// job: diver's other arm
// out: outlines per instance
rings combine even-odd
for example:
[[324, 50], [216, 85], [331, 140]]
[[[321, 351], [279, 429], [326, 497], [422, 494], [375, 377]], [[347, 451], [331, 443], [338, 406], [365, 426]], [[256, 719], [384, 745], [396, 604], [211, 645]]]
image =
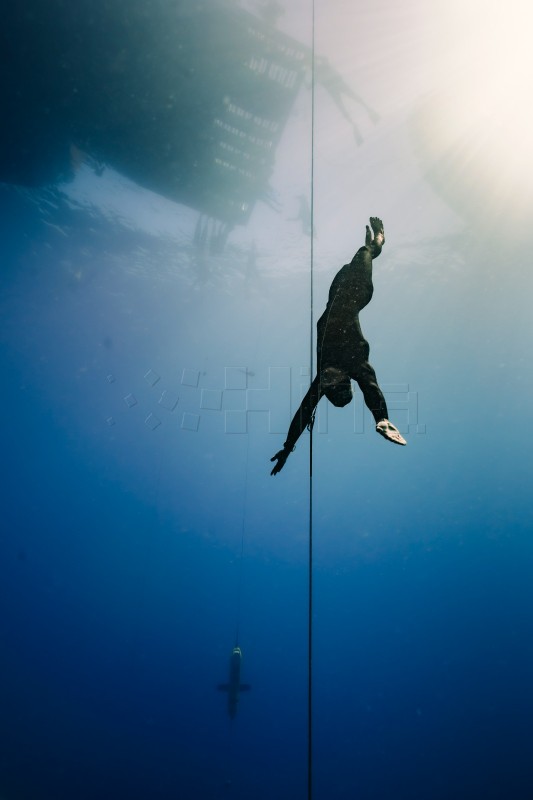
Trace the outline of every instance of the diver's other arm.
[[283, 468], [290, 453], [291, 449], [285, 444], [283, 449], [279, 451], [271, 459], [270, 458], [271, 462], [277, 461], [271, 472], [271, 476], [276, 475]]
[[282, 450], [278, 451], [270, 461], [278, 461], [270, 473], [275, 476], [283, 468], [290, 453], [294, 450], [297, 440], [308, 425], [310, 424], [313, 417], [313, 412], [322, 394], [319, 384], [318, 377], [315, 377], [299, 408], [293, 418], [290, 425], [286, 441]]

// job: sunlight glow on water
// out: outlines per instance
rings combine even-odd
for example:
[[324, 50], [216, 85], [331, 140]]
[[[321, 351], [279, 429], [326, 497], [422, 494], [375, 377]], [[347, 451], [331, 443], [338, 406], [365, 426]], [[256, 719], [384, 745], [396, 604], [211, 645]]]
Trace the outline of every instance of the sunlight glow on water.
[[485, 214], [492, 219], [507, 212], [511, 207], [516, 226], [523, 225], [533, 209], [533, 171], [530, 152], [533, 123], [533, 112], [529, 100], [533, 62], [529, 36], [533, 20], [531, 5], [520, 0], [509, 3], [485, 3], [479, 2], [446, 4], [441, 12], [443, 25], [442, 42], [446, 44], [447, 52], [439, 64], [436, 79], [424, 117], [423, 145], [430, 168], [443, 169], [439, 179], [443, 187], [467, 198], [470, 204], [475, 204], [478, 219]]

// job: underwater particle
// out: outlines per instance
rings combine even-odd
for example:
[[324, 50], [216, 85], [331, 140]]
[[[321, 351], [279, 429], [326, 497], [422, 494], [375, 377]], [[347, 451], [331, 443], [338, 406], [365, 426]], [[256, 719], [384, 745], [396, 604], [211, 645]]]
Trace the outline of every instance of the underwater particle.
[[110, 427], [114, 426], [115, 425], [115, 421], [113, 417], [111, 416], [107, 418], [106, 419], [106, 424]]
[[150, 413], [145, 420], [145, 424], [149, 429], [153, 431], [162, 424], [161, 421], [154, 414]]
[[221, 411], [222, 406], [222, 390], [211, 390], [203, 389], [201, 392], [201, 398], [200, 409]]
[[160, 376], [156, 372], [150, 369], [145, 373], [144, 378], [149, 386], [153, 387], [160, 381]]
[[194, 432], [198, 430], [200, 418], [198, 415], [187, 412], [185, 412], [182, 417], [181, 428], [185, 430], [193, 431]]
[[184, 385], [197, 388], [200, 374], [199, 371], [188, 369], [183, 369], [182, 374], [181, 380], [181, 384]]
[[178, 394], [168, 390], [164, 390], [158, 402], [164, 408], [170, 411], [174, 411], [178, 403], [179, 398]]
[[131, 393], [124, 397], [124, 400], [127, 406], [130, 408], [134, 407], [137, 403], [137, 398], [136, 400], [135, 396]]
[[108, 374], [106, 377], [107, 382], [110, 384], [114, 383], [116, 379], [114, 375], [112, 374]]

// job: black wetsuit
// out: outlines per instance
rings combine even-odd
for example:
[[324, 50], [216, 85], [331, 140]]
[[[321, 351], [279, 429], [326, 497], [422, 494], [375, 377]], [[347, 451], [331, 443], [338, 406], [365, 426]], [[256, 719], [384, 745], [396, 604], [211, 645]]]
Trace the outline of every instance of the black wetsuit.
[[350, 263], [342, 267], [331, 284], [327, 306], [317, 325], [317, 374], [292, 421], [284, 447], [292, 450], [301, 434], [312, 420], [314, 410], [320, 399], [327, 391], [320, 383], [320, 374], [328, 367], [335, 367], [357, 382], [363, 394], [365, 402], [377, 422], [388, 417], [386, 402], [377, 382], [375, 372], [368, 360], [370, 347], [361, 330], [358, 314], [370, 301], [373, 294], [372, 271], [372, 260], [380, 254], [382, 245], [374, 241], [359, 249]]

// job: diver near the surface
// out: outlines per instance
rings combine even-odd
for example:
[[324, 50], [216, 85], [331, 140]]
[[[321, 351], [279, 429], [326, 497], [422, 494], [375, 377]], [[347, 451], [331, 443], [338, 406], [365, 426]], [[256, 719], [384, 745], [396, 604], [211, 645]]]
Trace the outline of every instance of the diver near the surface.
[[270, 460], [276, 463], [270, 475], [275, 475], [283, 468], [299, 437], [306, 427], [312, 428], [316, 406], [323, 395], [335, 406], [342, 407], [348, 404], [352, 398], [351, 378], [356, 381], [363, 394], [364, 400], [375, 419], [377, 432], [393, 443], [404, 445], [408, 444], [398, 430], [389, 420], [385, 398], [378, 384], [375, 372], [369, 362], [369, 345], [363, 336], [358, 317], [359, 312], [370, 302], [373, 293], [372, 272], [372, 260], [380, 254], [385, 238], [382, 220], [371, 216], [370, 221], [374, 237], [367, 224], [366, 229], [365, 245], [358, 250], [350, 263], [342, 267], [331, 284], [327, 306], [317, 323], [317, 374], [290, 425], [286, 441], [283, 448]]
[[297, 216], [288, 218], [287, 221], [296, 221], [301, 222], [302, 230], [303, 234], [311, 236], [314, 232], [312, 224], [311, 208], [310, 207], [306, 195], [299, 195], [296, 199], [298, 200], [299, 208]]
[[343, 116], [348, 121], [352, 127], [353, 135], [357, 145], [361, 145], [364, 140], [358, 127], [348, 110], [345, 104], [344, 97], [350, 98], [364, 109], [372, 123], [376, 125], [379, 120], [379, 114], [365, 101], [361, 95], [357, 94], [338, 72], [334, 69], [327, 58], [323, 57], [317, 57], [315, 61], [315, 73], [316, 81], [324, 87]]

